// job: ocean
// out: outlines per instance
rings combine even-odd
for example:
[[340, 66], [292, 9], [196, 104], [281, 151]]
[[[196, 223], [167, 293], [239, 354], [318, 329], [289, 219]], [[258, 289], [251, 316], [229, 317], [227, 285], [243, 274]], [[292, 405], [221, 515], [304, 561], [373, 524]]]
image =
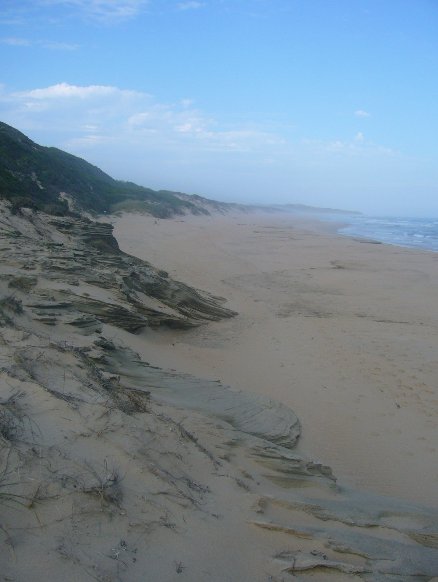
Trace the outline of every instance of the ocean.
[[384, 243], [406, 247], [438, 252], [438, 218], [380, 217], [361, 215], [339, 215], [330, 216], [330, 220], [340, 221], [348, 224], [340, 228], [338, 232], [343, 235], [370, 239]]

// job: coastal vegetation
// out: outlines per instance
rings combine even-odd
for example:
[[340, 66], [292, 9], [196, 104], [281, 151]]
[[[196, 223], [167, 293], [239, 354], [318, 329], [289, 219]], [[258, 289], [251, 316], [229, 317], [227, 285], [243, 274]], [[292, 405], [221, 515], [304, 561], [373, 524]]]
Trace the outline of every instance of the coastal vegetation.
[[[55, 215], [66, 215], [77, 209], [97, 213], [131, 210], [146, 212], [156, 217], [165, 218], [186, 213], [197, 214], [209, 214], [204, 205], [210, 202], [216, 207], [226, 208], [226, 204], [213, 202], [199, 196], [194, 197], [165, 190], [156, 191], [136, 184], [132, 182], [116, 180], [95, 166], [80, 158], [53, 147], [45, 147], [37, 144], [16, 129], [0, 121], [0, 197], [11, 201], [14, 213], [24, 206]], [[69, 198], [75, 203], [69, 205]]]

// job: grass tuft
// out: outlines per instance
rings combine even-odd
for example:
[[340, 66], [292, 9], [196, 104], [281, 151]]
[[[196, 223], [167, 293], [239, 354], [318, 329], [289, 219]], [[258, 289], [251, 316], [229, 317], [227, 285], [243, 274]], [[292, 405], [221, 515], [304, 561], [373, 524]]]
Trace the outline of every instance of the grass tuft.
[[94, 483], [87, 485], [84, 484], [81, 489], [83, 493], [97, 497], [101, 503], [102, 506], [106, 507], [113, 505], [120, 508], [123, 497], [123, 492], [121, 486], [122, 477], [116, 468], [109, 469], [106, 461], [105, 461], [103, 474], [99, 474], [92, 466], [87, 463], [86, 465], [94, 479]]

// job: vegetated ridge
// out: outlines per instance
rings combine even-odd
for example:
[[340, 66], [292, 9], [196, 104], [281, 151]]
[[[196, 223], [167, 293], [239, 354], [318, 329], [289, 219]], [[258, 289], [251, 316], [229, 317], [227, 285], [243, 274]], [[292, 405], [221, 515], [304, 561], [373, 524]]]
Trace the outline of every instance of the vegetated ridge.
[[68, 200], [73, 200], [75, 209], [98, 213], [109, 212], [120, 210], [134, 210], [146, 212], [156, 217], [165, 218], [180, 214], [210, 214], [209, 210], [224, 212], [239, 205], [217, 202], [198, 196], [193, 196], [165, 190], [156, 191], [130, 182], [115, 180], [97, 167], [78, 157], [53, 147], [45, 147], [37, 144], [16, 129], [0, 121], [0, 197], [11, 201], [13, 210], [25, 207], [55, 215], [66, 215], [73, 209]]

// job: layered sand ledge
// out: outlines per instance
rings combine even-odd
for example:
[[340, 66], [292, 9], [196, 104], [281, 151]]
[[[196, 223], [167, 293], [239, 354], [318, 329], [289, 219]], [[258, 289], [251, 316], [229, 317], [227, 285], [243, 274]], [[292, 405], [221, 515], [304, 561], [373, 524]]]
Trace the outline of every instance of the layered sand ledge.
[[437, 506], [438, 500], [438, 309], [438, 254], [405, 249], [342, 237], [330, 232], [330, 225], [274, 215], [223, 217], [160, 221], [137, 215], [126, 215], [115, 220], [115, 236], [125, 251], [166, 267], [172, 276], [227, 298], [227, 305], [239, 313], [236, 318], [186, 333], [144, 334], [138, 343], [159, 365], [222, 381], [255, 394], [269, 395], [294, 409], [304, 428], [299, 449], [331, 466], [337, 477], [358, 488]]
[[45, 580], [119, 582], [172, 581], [255, 582], [299, 580], [435, 581], [438, 571], [438, 512], [434, 498], [436, 407], [432, 385], [435, 331], [432, 268], [435, 256], [351, 241], [310, 229], [311, 225], [266, 217], [244, 216], [160, 221], [141, 216], [116, 218], [116, 233], [123, 249], [156, 265], [120, 252], [109, 225], [71, 217], [56, 217], [24, 211], [14, 216], [5, 204], [0, 207], [0, 578], [25, 582]]

